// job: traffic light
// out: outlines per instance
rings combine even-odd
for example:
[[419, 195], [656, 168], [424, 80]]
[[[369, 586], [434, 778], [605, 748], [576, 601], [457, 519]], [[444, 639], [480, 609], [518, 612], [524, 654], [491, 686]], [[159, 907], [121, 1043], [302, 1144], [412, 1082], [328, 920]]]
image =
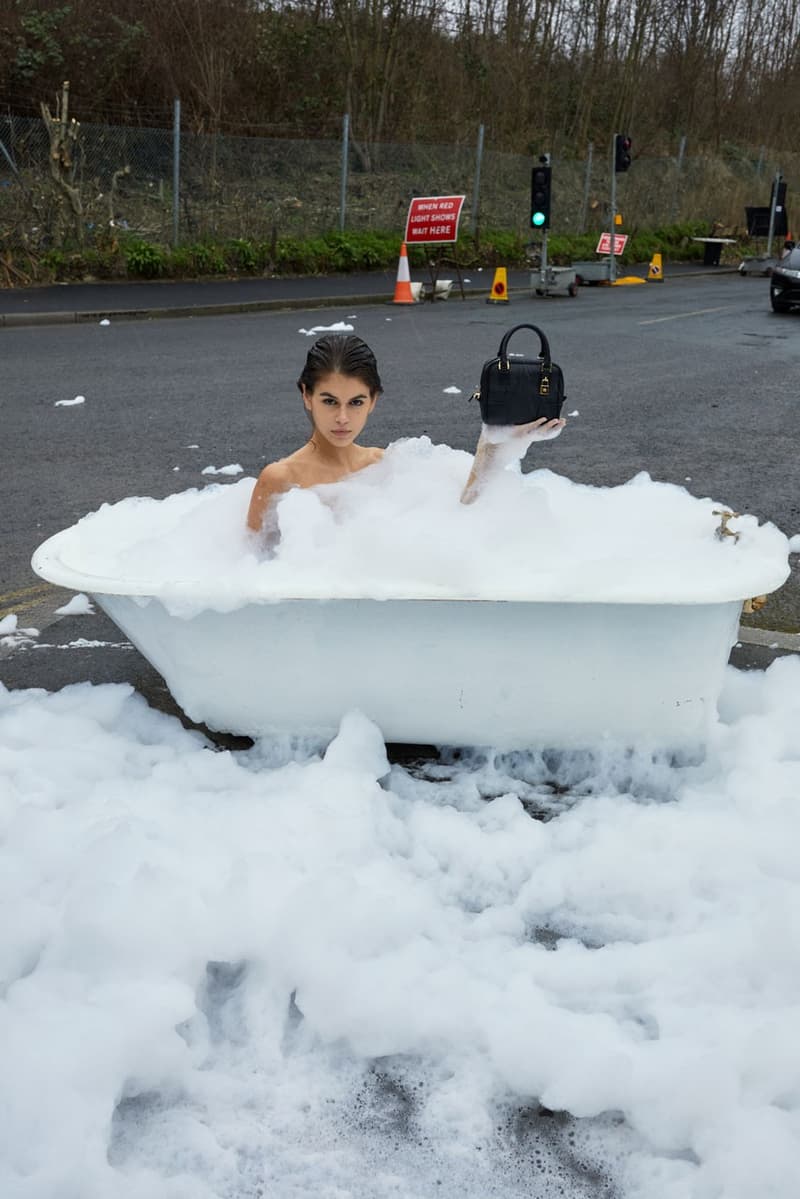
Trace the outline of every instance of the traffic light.
[[[785, 207], [786, 201], [787, 185], [785, 180], [781, 178], [780, 180], [772, 180], [770, 207], [774, 198], [776, 208]], [[776, 184], [777, 186], [777, 195], [776, 192]]]
[[537, 229], [549, 228], [551, 211], [551, 180], [552, 170], [549, 165], [539, 165], [532, 168], [531, 187], [531, 226]]
[[788, 219], [786, 207], [786, 201], [787, 185], [785, 180], [781, 178], [780, 180], [773, 180], [770, 201], [770, 211], [774, 202], [775, 210], [773, 232], [777, 237], [786, 237], [788, 233]]
[[615, 139], [615, 172], [619, 173], [627, 171], [631, 165], [631, 140], [629, 136], [625, 134], [616, 134]]

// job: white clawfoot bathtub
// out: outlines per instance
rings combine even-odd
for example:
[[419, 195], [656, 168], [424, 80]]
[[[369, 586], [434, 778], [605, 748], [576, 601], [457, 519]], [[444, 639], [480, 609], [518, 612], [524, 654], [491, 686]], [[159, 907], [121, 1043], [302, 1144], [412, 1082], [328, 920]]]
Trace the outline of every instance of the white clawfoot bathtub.
[[270, 559], [254, 551], [243, 530], [253, 480], [175, 494], [162, 501], [136, 497], [106, 506], [47, 540], [33, 555], [34, 571], [55, 584], [90, 594], [160, 673], [187, 716], [216, 730], [258, 737], [278, 732], [330, 738], [348, 710], [359, 709], [377, 724], [388, 741], [461, 746], [582, 748], [612, 742], [666, 748], [693, 747], [704, 741], [712, 724], [744, 598], [780, 588], [788, 574], [788, 540], [773, 526], [742, 516], [733, 537], [720, 535], [713, 503], [641, 475], [619, 488], [593, 489], [542, 471], [525, 479], [503, 475], [494, 490], [473, 507], [458, 504], [467, 456], [422, 440], [390, 446], [382, 464], [342, 481], [332, 498], [294, 488], [280, 501], [281, 551]]
[[583, 747], [607, 740], [675, 747], [702, 741], [714, 717], [729, 650], [736, 638], [741, 601], [710, 603], [570, 603], [452, 599], [261, 599], [222, 613], [210, 607], [185, 617], [171, 613], [168, 596], [128, 595], [123, 581], [93, 576], [68, 565], [70, 529], [44, 543], [34, 555], [33, 567], [45, 580], [90, 594], [164, 678], [175, 699], [191, 719], [217, 730], [257, 737], [279, 731], [332, 737], [344, 712], [357, 707], [377, 723], [388, 741], [511, 748], [538, 746]]

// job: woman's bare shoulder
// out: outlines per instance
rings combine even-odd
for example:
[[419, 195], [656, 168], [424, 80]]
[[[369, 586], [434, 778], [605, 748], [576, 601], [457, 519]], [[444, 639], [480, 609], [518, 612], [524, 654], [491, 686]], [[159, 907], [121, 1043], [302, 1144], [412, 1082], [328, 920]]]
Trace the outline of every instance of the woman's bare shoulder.
[[284, 459], [269, 464], [262, 469], [254, 486], [247, 515], [247, 526], [258, 533], [261, 529], [268, 506], [273, 496], [286, 492], [296, 484], [294, 473]]
[[378, 447], [363, 447], [369, 456], [366, 465], [370, 465], [375, 463], [381, 461], [385, 453], [385, 449]]
[[290, 458], [284, 458], [268, 464], [262, 469], [258, 478], [259, 484], [271, 485], [276, 489], [283, 485], [287, 487], [292, 485], [296, 480], [296, 469]]

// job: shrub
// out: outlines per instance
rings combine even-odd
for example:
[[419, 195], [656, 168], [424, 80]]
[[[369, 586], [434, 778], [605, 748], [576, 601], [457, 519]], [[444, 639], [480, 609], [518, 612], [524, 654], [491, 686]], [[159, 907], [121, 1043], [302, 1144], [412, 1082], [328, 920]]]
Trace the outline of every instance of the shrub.
[[195, 265], [195, 273], [199, 275], [216, 274], [226, 274], [226, 259], [223, 246], [212, 243], [197, 243], [190, 247]]
[[83, 252], [84, 273], [98, 278], [109, 279], [118, 277], [122, 270], [122, 263], [115, 247], [109, 246], [104, 248], [97, 247], [88, 249]]
[[49, 249], [41, 257], [41, 265], [45, 271], [52, 275], [54, 281], [58, 282], [64, 279], [68, 263], [68, 257], [63, 251], [56, 249]]
[[180, 246], [171, 250], [169, 257], [169, 270], [171, 275], [178, 278], [191, 276], [195, 267], [194, 257], [191, 248], [186, 246]]
[[167, 254], [162, 247], [137, 239], [132, 239], [124, 244], [122, 248], [128, 274], [145, 278], [152, 278], [160, 276], [166, 272], [168, 261]]
[[263, 266], [259, 256], [257, 246], [245, 239], [233, 239], [227, 244], [226, 251], [227, 262], [233, 270], [250, 274], [257, 273]]
[[305, 242], [295, 238], [279, 238], [276, 243], [275, 264], [277, 273], [301, 274], [306, 273], [319, 273], [319, 266], [314, 256], [312, 242]]
[[382, 268], [396, 263], [399, 252], [400, 240], [398, 236], [371, 232], [340, 232], [327, 234], [315, 242], [320, 263], [327, 263], [327, 269], [339, 273]]

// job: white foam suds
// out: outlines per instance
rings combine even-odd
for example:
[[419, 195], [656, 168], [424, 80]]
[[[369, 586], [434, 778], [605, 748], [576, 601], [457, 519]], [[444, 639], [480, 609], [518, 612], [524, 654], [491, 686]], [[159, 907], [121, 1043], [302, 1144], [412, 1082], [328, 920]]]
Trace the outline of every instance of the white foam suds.
[[339, 321], [327, 326], [315, 326], [309, 329], [302, 328], [298, 330], [299, 333], [308, 336], [314, 336], [333, 332], [337, 333], [348, 332], [353, 332], [355, 327], [343, 321]]
[[238, 463], [234, 463], [218, 468], [210, 464], [203, 468], [200, 473], [204, 475], [213, 475], [234, 476], [243, 473], [243, 467]]
[[55, 614], [64, 616], [71, 615], [90, 615], [94, 613], [94, 608], [88, 597], [84, 593], [79, 593], [74, 596], [63, 606], [55, 610]]
[[354, 712], [329, 747], [266, 741], [245, 752], [214, 752], [201, 736], [150, 709], [128, 686], [72, 686], [56, 694], [0, 689], [0, 1041], [0, 1192], [4, 1199], [256, 1199], [412, 1199], [795, 1199], [800, 1117], [795, 1057], [800, 885], [800, 660], [779, 659], [766, 674], [728, 672], [718, 723], [703, 762], [672, 762], [642, 754], [466, 756], [415, 770], [388, 766], [379, 729]]
[[12, 649], [30, 645], [34, 639], [39, 637], [39, 629], [31, 627], [20, 627], [17, 613], [11, 613], [0, 619], [0, 648]]
[[681, 486], [657, 483], [642, 473], [620, 488], [580, 486], [545, 469], [522, 476], [516, 467], [500, 472], [473, 505], [458, 502], [472, 461], [470, 455], [418, 438], [392, 444], [382, 461], [335, 485], [291, 491], [279, 499], [276, 511], [281, 540], [273, 557], [267, 557], [244, 526], [253, 480], [187, 491], [161, 501], [135, 497], [101, 508], [61, 536], [47, 561], [46, 577], [77, 589], [158, 596], [184, 614], [207, 607], [228, 611], [254, 599], [289, 597], [467, 598], [602, 602], [707, 603], [744, 598], [776, 589], [788, 575], [787, 538], [775, 527], [745, 515], [731, 524], [740, 537], [719, 539], [715, 501], [693, 497]]

